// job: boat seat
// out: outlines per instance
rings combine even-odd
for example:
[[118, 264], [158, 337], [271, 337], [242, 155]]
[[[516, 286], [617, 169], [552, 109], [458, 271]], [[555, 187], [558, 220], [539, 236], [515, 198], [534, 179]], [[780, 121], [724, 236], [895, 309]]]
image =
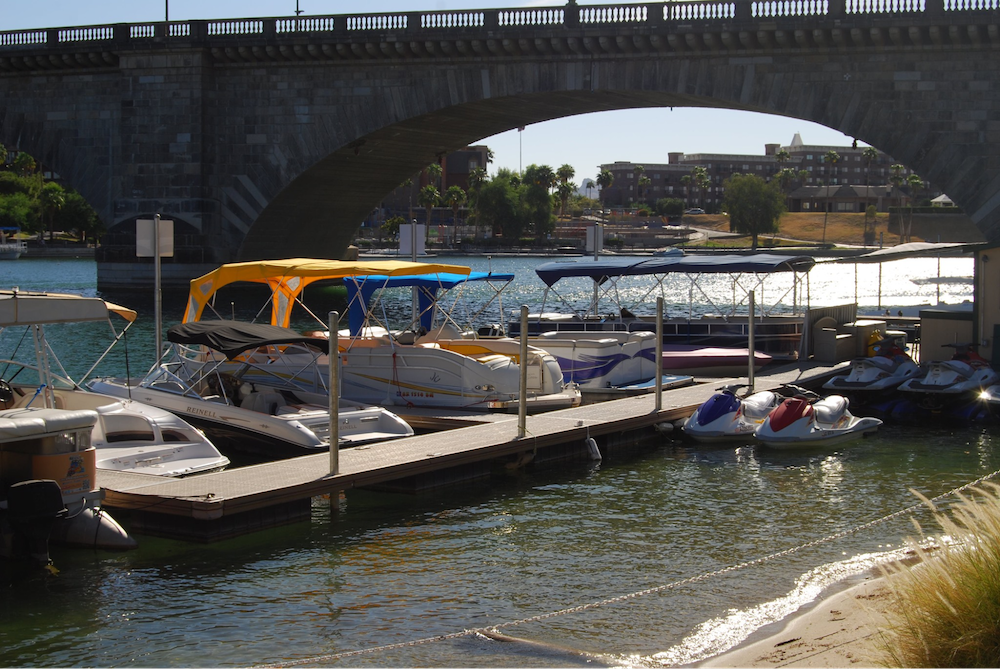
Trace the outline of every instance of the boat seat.
[[276, 415], [279, 409], [286, 404], [284, 397], [280, 393], [274, 392], [252, 392], [242, 402], [241, 407], [250, 410], [270, 415]]
[[824, 399], [813, 404], [817, 422], [829, 424], [837, 422], [845, 413], [849, 404], [847, 398], [837, 395], [831, 395]]

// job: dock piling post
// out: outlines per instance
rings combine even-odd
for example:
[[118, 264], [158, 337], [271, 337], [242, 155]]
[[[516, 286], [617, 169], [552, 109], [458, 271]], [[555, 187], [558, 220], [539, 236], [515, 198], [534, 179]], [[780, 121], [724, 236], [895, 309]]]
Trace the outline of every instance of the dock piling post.
[[658, 295], [657, 300], [656, 325], [656, 357], [655, 372], [656, 376], [655, 387], [655, 411], [658, 412], [662, 410], [662, 388], [663, 362], [662, 358], [663, 350], [663, 297]]
[[[339, 471], [339, 337], [339, 312], [331, 311], [328, 316], [329, 320], [329, 348], [328, 352], [329, 396], [329, 435], [330, 475], [337, 475]], [[339, 506], [339, 491], [337, 494], [331, 493], [331, 502], [336, 498]]]
[[748, 394], [753, 393], [755, 381], [755, 306], [755, 291], [751, 290], [748, 296], [749, 317], [748, 322]]
[[526, 416], [527, 412], [526, 408], [527, 390], [527, 358], [528, 352], [527, 335], [528, 307], [522, 304], [520, 312], [520, 355], [519, 378], [518, 419], [518, 439], [523, 439], [526, 435]]

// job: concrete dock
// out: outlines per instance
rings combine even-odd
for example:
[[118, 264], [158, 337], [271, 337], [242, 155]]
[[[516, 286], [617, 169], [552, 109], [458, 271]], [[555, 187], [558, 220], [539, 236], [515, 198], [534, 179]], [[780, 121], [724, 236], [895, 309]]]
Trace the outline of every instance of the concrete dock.
[[[594, 438], [602, 452], [632, 445], [641, 440], [663, 439], [655, 428], [687, 417], [720, 386], [746, 379], [705, 379], [703, 383], [662, 392], [662, 409], [656, 411], [654, 394], [650, 394], [527, 416], [526, 437], [519, 439], [517, 415], [431, 412], [427, 410], [400, 410], [405, 419], [450, 429], [409, 438], [344, 449], [339, 452], [339, 474], [330, 475], [330, 456], [326, 452], [179, 479], [100, 470], [97, 483], [105, 492], [104, 505], [112, 511], [127, 510], [133, 532], [206, 542], [219, 540], [306, 519], [310, 515], [311, 497], [330, 494], [364, 486], [413, 492], [488, 477], [492, 466], [520, 466], [528, 462], [588, 458], [587, 438]], [[756, 390], [773, 389], [789, 383], [813, 388], [842, 367], [809, 363], [785, 366], [756, 379]]]

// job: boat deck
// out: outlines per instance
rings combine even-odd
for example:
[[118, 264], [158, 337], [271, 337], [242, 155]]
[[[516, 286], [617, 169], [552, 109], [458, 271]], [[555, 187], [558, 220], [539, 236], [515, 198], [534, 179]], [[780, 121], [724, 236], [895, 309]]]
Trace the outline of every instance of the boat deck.
[[[719, 387], [741, 379], [713, 379], [704, 383], [663, 391], [661, 411], [655, 411], [655, 396], [650, 394], [527, 416], [526, 437], [518, 439], [517, 414], [432, 411], [412, 409], [400, 412], [408, 420], [421, 420], [439, 427], [463, 425], [454, 429], [340, 450], [338, 475], [329, 475], [330, 453], [315, 454], [179, 479], [103, 470], [98, 471], [98, 484], [105, 492], [106, 507], [131, 511], [134, 529], [151, 534], [206, 541], [226, 538], [308, 517], [310, 498], [357, 487], [374, 486], [410, 477], [468, 466], [557, 446], [573, 445], [582, 447], [587, 439], [633, 432], [687, 417]], [[776, 388], [787, 382], [815, 387], [843, 365], [795, 364], [757, 376], [756, 389]]]

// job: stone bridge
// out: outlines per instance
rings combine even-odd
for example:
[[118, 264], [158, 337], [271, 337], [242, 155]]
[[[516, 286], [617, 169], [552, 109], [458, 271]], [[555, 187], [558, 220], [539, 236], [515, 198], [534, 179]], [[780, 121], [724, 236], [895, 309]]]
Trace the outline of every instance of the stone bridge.
[[123, 24], [0, 33], [0, 143], [27, 151], [89, 199], [112, 231], [99, 255], [99, 286], [110, 287], [147, 279], [151, 265], [135, 265], [132, 221], [158, 213], [177, 222], [177, 251], [171, 275], [181, 281], [228, 260], [300, 256], [340, 258], [364, 216], [399, 183], [440, 156], [501, 131], [574, 114], [636, 107], [716, 107], [770, 113], [821, 123], [879, 148], [946, 191], [990, 239], [1000, 239], [1000, 0], [697, 0], [677, 2], [538, 8]]

